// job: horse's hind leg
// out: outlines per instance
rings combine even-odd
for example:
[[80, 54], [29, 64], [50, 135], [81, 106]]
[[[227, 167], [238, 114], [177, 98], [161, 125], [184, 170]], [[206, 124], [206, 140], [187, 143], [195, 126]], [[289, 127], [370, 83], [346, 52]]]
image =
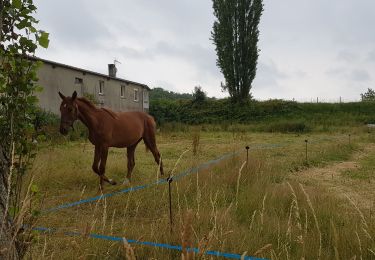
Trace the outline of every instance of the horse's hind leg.
[[135, 151], [136, 145], [132, 145], [134, 146], [129, 146], [127, 149], [127, 175], [124, 181], [124, 184], [128, 183], [126, 182], [131, 182], [131, 178], [132, 172], [134, 168], [135, 164]]
[[147, 137], [144, 137], [144, 141], [146, 146], [152, 153], [154, 157], [155, 161], [159, 166], [160, 167], [160, 171], [161, 175], [164, 175], [163, 165], [160, 153], [156, 145], [155, 136], [151, 136]]

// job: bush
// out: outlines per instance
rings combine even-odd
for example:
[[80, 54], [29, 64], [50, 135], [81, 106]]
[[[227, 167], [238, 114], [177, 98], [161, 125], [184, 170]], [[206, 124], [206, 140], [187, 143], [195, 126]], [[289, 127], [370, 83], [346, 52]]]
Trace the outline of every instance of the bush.
[[263, 130], [267, 132], [272, 132], [291, 133], [301, 133], [306, 132], [310, 130], [303, 121], [287, 121], [285, 122], [277, 122], [269, 123], [271, 124], [265, 126]]
[[[42, 110], [43, 109], [38, 109], [35, 114], [34, 121], [34, 127], [36, 134], [35, 138], [39, 141], [56, 141], [58, 142], [65, 139], [63, 137], [59, 132], [60, 122], [60, 117], [48, 111]], [[68, 139], [72, 141], [77, 140], [88, 137], [88, 131], [86, 127], [80, 122], [74, 122], [74, 131], [73, 129], [69, 131]]]
[[42, 109], [38, 109], [35, 114], [34, 122], [34, 126], [35, 130], [39, 130], [43, 129], [43, 127], [50, 125], [55, 125], [59, 123], [59, 119], [60, 120], [58, 116], [48, 111], [46, 111]]
[[[335, 103], [299, 103], [292, 101], [277, 100], [259, 101], [253, 101], [246, 104], [238, 105], [231, 103], [228, 99], [214, 100], [208, 99], [198, 106], [190, 100], [161, 100], [151, 101], [150, 108], [150, 114], [154, 116], [159, 125], [174, 122], [193, 125], [211, 124], [222, 125], [224, 129], [228, 129], [228, 125], [239, 124], [247, 124], [258, 125], [269, 124], [269, 122], [277, 122], [265, 127], [263, 125], [261, 131], [294, 132], [301, 132], [308, 131], [304, 122], [309, 122], [309, 126], [315, 128], [323, 125], [327, 128], [339, 126], [356, 126], [374, 122], [375, 104], [371, 102]], [[287, 123], [286, 118], [292, 121]]]

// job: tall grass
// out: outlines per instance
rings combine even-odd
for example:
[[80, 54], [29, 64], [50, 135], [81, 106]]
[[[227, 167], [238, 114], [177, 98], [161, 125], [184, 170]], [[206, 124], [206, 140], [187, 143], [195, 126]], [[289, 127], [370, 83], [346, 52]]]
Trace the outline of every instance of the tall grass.
[[[145, 190], [130, 193], [54, 213], [41, 216], [38, 224], [83, 233], [103, 233], [126, 238], [199, 248], [201, 253], [194, 255], [186, 250], [182, 252], [131, 244], [120, 244], [92, 239], [86, 236], [66, 237], [60, 233], [49, 236], [38, 233], [30, 255], [48, 258], [94, 258], [109, 259], [135, 256], [140, 259], [150, 258], [159, 259], [190, 259], [203, 257], [203, 252], [213, 250], [266, 257], [273, 259], [349, 259], [353, 257], [367, 259], [374, 257], [375, 247], [374, 241], [375, 227], [374, 221], [351, 199], [336, 197], [326, 189], [306, 180], [301, 186], [293, 176], [308, 167], [323, 166], [334, 161], [346, 160], [363, 145], [365, 133], [353, 140], [353, 147], [348, 146], [346, 136], [317, 136], [312, 134], [308, 136], [246, 133], [237, 136], [227, 132], [208, 133], [201, 131], [199, 139], [199, 157], [192, 152], [193, 134], [160, 133], [158, 139], [167, 171], [179, 172], [196, 164], [204, 162], [226, 152], [243, 148], [245, 144], [270, 143], [283, 143], [287, 145], [271, 149], [250, 150], [249, 161], [245, 164], [245, 153], [172, 183], [174, 223], [173, 232], [169, 232], [168, 185], [157, 185]], [[46, 149], [38, 157], [40, 174], [35, 177], [40, 189], [46, 193], [46, 207], [93, 195], [97, 189], [97, 178], [90, 170], [91, 154], [81, 153], [85, 144], [75, 143]], [[154, 180], [156, 167], [150, 154], [138, 148], [134, 180], [137, 185]], [[125, 174], [125, 164], [123, 151], [114, 149], [109, 156], [107, 172], [117, 178]], [[307, 137], [311, 140], [308, 165], [304, 163], [304, 141]], [[106, 186], [107, 192], [118, 188]]]

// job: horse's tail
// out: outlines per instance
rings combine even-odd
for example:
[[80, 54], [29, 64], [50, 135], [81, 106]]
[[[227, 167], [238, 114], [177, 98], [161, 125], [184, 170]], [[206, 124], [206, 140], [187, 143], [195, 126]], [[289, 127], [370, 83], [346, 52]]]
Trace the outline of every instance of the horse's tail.
[[[145, 140], [145, 137], [150, 141], [154, 143], [156, 143], [155, 142], [156, 123], [153, 117], [147, 114], [144, 121], [144, 137], [143, 137]], [[146, 142], [145, 143], [146, 152], [150, 151], [149, 150], [149, 148]]]

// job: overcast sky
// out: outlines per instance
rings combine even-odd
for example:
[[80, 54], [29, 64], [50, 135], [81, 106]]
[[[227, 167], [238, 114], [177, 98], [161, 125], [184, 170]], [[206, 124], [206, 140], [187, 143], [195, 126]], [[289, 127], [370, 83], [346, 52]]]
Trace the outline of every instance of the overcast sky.
[[[39, 57], [107, 74], [107, 64], [116, 59], [121, 62], [118, 66], [118, 77], [146, 84], [152, 87], [160, 87], [177, 92], [192, 92], [195, 86], [200, 85], [209, 96], [226, 97], [226, 93], [221, 92], [220, 82], [225, 81], [216, 65], [216, 55], [213, 43], [210, 39], [213, 21], [212, 2], [208, 0], [70, 0], [35, 0], [38, 10], [37, 17], [40, 21], [39, 28], [50, 32], [50, 47], [46, 50], [38, 50]], [[263, 100], [271, 98], [292, 99], [303, 101], [317, 100], [338, 101], [340, 96], [345, 100], [358, 100], [363, 92], [370, 88], [375, 88], [375, 29], [374, 0], [264, 0], [264, 11], [260, 25], [260, 52], [257, 75], [251, 91], [256, 99]]]

